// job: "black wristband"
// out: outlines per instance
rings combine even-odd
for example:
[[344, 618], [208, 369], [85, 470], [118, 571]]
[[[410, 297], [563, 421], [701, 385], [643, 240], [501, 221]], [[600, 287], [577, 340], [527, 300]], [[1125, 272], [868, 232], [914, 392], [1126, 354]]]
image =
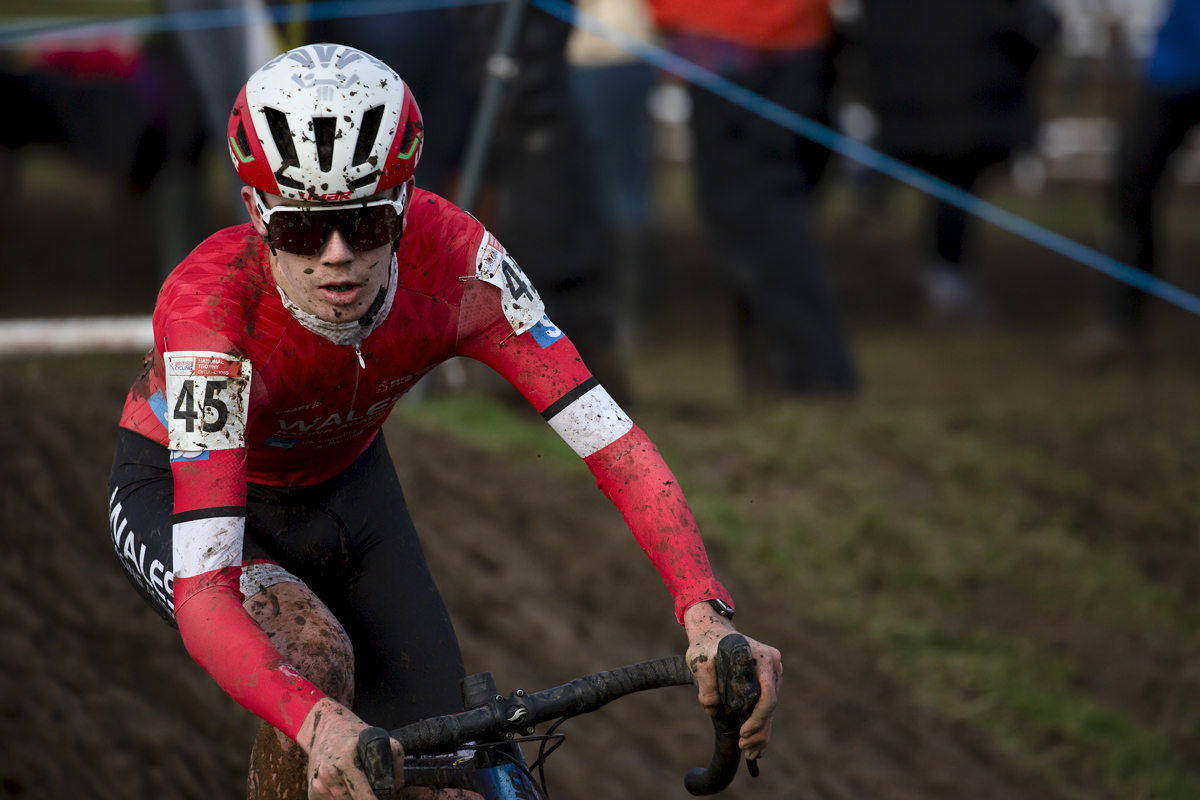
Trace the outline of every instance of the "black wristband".
[[734, 615], [734, 608], [726, 602], [717, 598], [713, 598], [706, 601], [713, 609], [717, 614], [727, 619], [733, 620]]

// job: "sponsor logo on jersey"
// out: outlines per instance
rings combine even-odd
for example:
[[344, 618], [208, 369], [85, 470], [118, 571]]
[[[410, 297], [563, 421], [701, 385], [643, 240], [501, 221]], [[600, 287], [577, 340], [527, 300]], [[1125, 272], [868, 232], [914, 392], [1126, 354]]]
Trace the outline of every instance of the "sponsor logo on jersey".
[[174, 574], [163, 562], [152, 558], [148, 567], [146, 563], [147, 545], [130, 529], [128, 516], [125, 514], [121, 503], [116, 501], [116, 495], [119, 489], [114, 489], [110, 501], [109, 519], [113, 545], [118, 557], [124, 561], [129, 572], [144, 588], [153, 593], [159, 598], [163, 607], [169, 610], [173, 608], [173, 586]]
[[274, 437], [270, 437], [264, 441], [264, 444], [268, 446], [284, 449], [293, 449], [298, 442], [295, 440], [291, 440]]
[[549, 319], [547, 315], [543, 315], [541, 320], [528, 331], [543, 350], [564, 338], [563, 334]]
[[[390, 411], [391, 407], [403, 396], [404, 391], [395, 396], [377, 401], [370, 406], [361, 415], [353, 409], [344, 417], [339, 413], [333, 413], [327, 417], [321, 416], [311, 420], [299, 419], [288, 420], [277, 418], [278, 424], [277, 434], [284, 434], [292, 436], [312, 432], [319, 432], [334, 428], [371, 421], [380, 415]], [[295, 444], [295, 440], [273, 437], [264, 443], [274, 446], [289, 448]], [[276, 441], [288, 442], [288, 444], [271, 444]]]
[[151, 409], [164, 428], [168, 428], [167, 413], [167, 405], [165, 397], [161, 389], [153, 393], [148, 400]]

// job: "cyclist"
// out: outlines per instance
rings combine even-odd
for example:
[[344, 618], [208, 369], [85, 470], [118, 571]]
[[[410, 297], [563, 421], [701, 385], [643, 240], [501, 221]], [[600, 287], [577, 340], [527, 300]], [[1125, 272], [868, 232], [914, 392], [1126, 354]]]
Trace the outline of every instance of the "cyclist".
[[[462, 709], [457, 685], [464, 669], [451, 623], [424, 560], [380, 427], [397, 400], [429, 370], [454, 355], [478, 359], [507, 378], [586, 462], [669, 587], [689, 639], [688, 662], [699, 677], [701, 703], [711, 710], [718, 702], [712, 663], [718, 640], [732, 628], [732, 599], [711, 572], [697, 527], [677, 483], [655, 448], [589, 373], [566, 336], [546, 317], [541, 300], [511, 256], [474, 218], [413, 184], [425, 134], [418, 106], [398, 74], [367, 53], [330, 43], [292, 49], [254, 72], [239, 94], [229, 119], [228, 145], [251, 222], [213, 234], [177, 267], [160, 291], [153, 318], [155, 345], [124, 406], [112, 476], [110, 510], [113, 540], [128, 577], [146, 601], [178, 629], [188, 651], [231, 697], [262, 719], [251, 762], [250, 797], [373, 797], [354, 758], [358, 731], [368, 724], [389, 728]], [[740, 740], [747, 758], [763, 754], [782, 670], [778, 651], [751, 640], [764, 693]]]

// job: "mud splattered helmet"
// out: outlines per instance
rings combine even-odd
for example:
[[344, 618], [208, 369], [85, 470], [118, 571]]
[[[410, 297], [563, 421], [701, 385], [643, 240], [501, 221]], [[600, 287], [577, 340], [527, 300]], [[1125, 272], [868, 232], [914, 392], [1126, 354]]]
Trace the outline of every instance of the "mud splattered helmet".
[[389, 66], [360, 50], [337, 44], [311, 44], [291, 50], [265, 64], [250, 77], [235, 102], [228, 124], [228, 149], [238, 176], [247, 184], [263, 192], [306, 201], [340, 202], [364, 198], [404, 183], [412, 177], [421, 154], [424, 134], [421, 115], [409, 88]]

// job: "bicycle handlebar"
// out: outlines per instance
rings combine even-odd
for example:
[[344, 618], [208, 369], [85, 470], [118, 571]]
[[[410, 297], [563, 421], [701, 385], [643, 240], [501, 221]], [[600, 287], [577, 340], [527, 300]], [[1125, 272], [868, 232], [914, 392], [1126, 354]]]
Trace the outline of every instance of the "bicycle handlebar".
[[644, 690], [693, 683], [693, 677], [682, 657], [675, 655], [581, 677], [561, 686], [532, 694], [518, 690], [505, 699], [498, 695], [487, 705], [458, 714], [427, 719], [391, 731], [389, 735], [400, 742], [407, 754], [445, 752], [485, 734], [523, 732], [539, 723], [591, 712], [622, 696]]
[[[536, 724], [595, 711], [615, 699], [649, 689], [693, 684], [695, 680], [682, 655], [651, 660], [578, 678], [560, 686], [529, 695], [519, 688], [506, 698], [497, 694], [484, 705], [461, 713], [423, 720], [388, 732], [374, 727], [360, 733], [359, 751], [368, 779], [377, 792], [388, 791], [393, 785], [388, 737], [399, 741], [407, 755], [446, 753], [480, 737], [531, 735]], [[717, 655], [718, 688], [722, 696], [722, 712], [713, 718], [716, 739], [713, 757], [708, 769], [691, 769], [685, 780], [685, 786], [692, 795], [712, 795], [725, 789], [736, 774], [740, 760], [739, 730], [758, 700], [759, 688], [748, 644], [740, 634], [728, 634], [720, 643]], [[757, 775], [756, 764], [750, 765], [751, 775]]]

